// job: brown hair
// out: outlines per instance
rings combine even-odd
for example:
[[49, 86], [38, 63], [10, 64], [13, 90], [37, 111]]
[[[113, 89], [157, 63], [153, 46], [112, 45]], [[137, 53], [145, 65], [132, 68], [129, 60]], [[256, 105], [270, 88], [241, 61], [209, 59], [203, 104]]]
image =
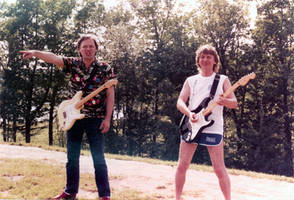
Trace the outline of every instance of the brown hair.
[[219, 69], [219, 57], [217, 52], [215, 48], [212, 46], [208, 44], [204, 45], [203, 45], [198, 48], [196, 52], [196, 64], [198, 68], [199, 71], [201, 71], [201, 68], [199, 64], [199, 59], [202, 53], [207, 54], [209, 54], [213, 56], [216, 63], [213, 67], [213, 71], [217, 73]]
[[97, 51], [98, 49], [98, 44], [94, 36], [90, 35], [84, 35], [80, 37], [77, 44], [78, 49], [80, 49], [81, 43], [86, 40], [88, 39], [92, 39], [94, 42], [94, 44], [96, 48]]

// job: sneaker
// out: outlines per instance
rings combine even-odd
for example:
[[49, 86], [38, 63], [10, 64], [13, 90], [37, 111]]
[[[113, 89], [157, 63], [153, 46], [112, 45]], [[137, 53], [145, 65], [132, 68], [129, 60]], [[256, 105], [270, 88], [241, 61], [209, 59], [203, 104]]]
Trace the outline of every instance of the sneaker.
[[71, 200], [75, 199], [76, 195], [77, 194], [69, 194], [65, 192], [62, 192], [62, 193], [52, 198], [54, 200], [59, 200], [63, 199], [67, 200]]

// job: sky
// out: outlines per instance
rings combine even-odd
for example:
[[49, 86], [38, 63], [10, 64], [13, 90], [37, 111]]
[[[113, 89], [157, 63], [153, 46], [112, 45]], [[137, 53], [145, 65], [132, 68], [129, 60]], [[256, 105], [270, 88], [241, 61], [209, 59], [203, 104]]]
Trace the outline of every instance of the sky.
[[[184, 4], [186, 9], [189, 10], [195, 7], [197, 0], [176, 0], [177, 4], [182, 3], [180, 4]], [[104, 5], [108, 8], [112, 7], [114, 5], [118, 4], [119, 0], [104, 0]], [[0, 0], [0, 2], [6, 2], [11, 3], [17, 1], [15, 0]], [[255, 4], [255, 2], [250, 2], [251, 5]], [[231, 1], [233, 0], [229, 0], [227, 1]]]
[[[184, 7], [183, 9], [187, 11], [187, 12], [192, 10], [192, 9], [196, 7], [197, 1], [198, 0], [176, 0], [177, 5], [182, 4], [184, 5]], [[255, 19], [257, 14], [256, 7], [256, 2], [254, 1], [249, 1], [250, 8], [251, 24], [253, 27], [254, 21]], [[106, 8], [106, 9], [110, 9], [112, 7], [116, 5], [121, 1], [118, 0], [104, 0], [104, 4]], [[16, 1], [17, 0], [0, 0], [0, 2], [4, 2], [4, 1], [8, 3], [12, 3]], [[234, 0], [228, 0], [229, 2]]]
[[[191, 11], [192, 9], [196, 7], [197, 1], [198, 0], [176, 0], [177, 5], [182, 4], [184, 5], [184, 9], [187, 11]], [[257, 12], [256, 11], [256, 2], [254, 1], [249, 1], [248, 3], [250, 6], [250, 15], [253, 15], [251, 16], [256, 17]], [[104, 4], [106, 8], [110, 8], [115, 5], [118, 4], [119, 0], [104, 0], [105, 3]], [[234, 0], [229, 0], [227, 1], [231, 2]]]

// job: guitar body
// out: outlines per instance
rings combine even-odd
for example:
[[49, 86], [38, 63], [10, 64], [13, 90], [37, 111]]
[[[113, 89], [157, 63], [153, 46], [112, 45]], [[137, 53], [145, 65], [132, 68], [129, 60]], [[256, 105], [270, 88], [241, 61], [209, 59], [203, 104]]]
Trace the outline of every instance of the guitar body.
[[214, 121], [212, 120], [208, 120], [209, 115], [205, 116], [202, 114], [204, 109], [203, 108], [200, 112], [196, 113], [198, 121], [194, 123], [190, 122], [189, 118], [185, 115], [184, 114], [180, 124], [180, 130], [179, 130], [183, 140], [188, 143], [190, 143], [194, 141], [202, 132], [205, 128], [212, 126], [214, 123]]
[[61, 130], [66, 131], [70, 129], [72, 127], [76, 120], [78, 120], [84, 118], [85, 116], [84, 114], [80, 114], [80, 111], [82, 107], [78, 109], [75, 108], [75, 106], [81, 99], [82, 95], [82, 91], [80, 91], [76, 93], [72, 99], [63, 101], [59, 106], [58, 109], [58, 119], [59, 125]]
[[84, 103], [85, 103], [96, 95], [103, 90], [111, 87], [117, 84], [119, 80], [115, 79], [110, 79], [112, 80], [109, 80], [97, 89], [82, 99], [82, 95], [83, 95], [82, 91], [77, 92], [72, 99], [63, 101], [59, 106], [57, 116], [58, 114], [58, 121], [60, 129], [64, 131], [67, 131], [72, 127], [76, 120], [82, 119], [86, 116], [84, 114], [80, 114], [80, 111], [83, 107]]

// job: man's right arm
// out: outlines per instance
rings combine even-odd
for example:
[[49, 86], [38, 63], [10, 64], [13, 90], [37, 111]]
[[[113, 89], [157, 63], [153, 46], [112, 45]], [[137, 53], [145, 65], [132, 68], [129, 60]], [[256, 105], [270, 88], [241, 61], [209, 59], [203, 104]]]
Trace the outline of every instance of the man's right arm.
[[186, 104], [187, 101], [190, 95], [190, 87], [188, 81], [186, 80], [178, 98], [177, 102], [177, 106], [178, 110], [188, 117], [192, 122], [196, 122], [197, 121], [197, 117], [195, 113], [190, 111]]
[[48, 63], [54, 64], [58, 66], [58, 68], [62, 68], [64, 67], [64, 63], [62, 57], [50, 52], [41, 51], [35, 50], [29, 50], [25, 51], [18, 51], [23, 54], [23, 59], [27, 60], [28, 59], [33, 58], [31, 57], [36, 57]]

